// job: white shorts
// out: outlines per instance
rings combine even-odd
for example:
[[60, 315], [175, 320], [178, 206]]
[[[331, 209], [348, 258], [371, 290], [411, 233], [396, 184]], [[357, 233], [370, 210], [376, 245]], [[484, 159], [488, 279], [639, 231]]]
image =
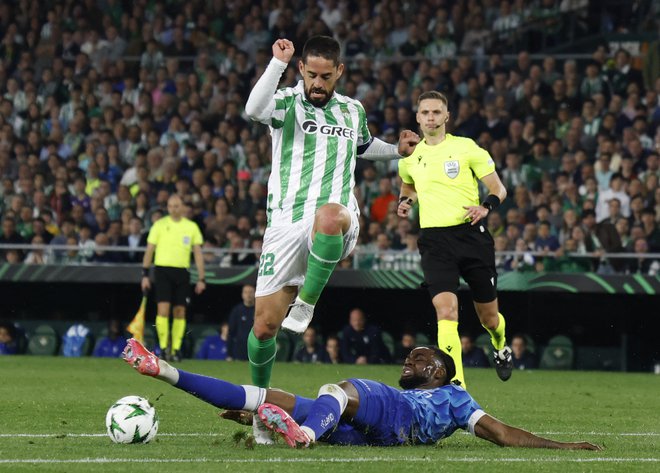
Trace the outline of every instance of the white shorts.
[[[314, 221], [314, 217], [285, 226], [271, 227], [266, 229], [264, 236], [255, 293], [257, 297], [270, 295], [287, 286], [302, 286], [306, 270], [309, 253], [312, 246], [312, 232]], [[357, 213], [349, 211], [351, 215], [351, 224], [349, 229], [343, 237], [343, 250], [341, 259], [346, 258], [354, 249], [357, 243], [359, 232], [359, 222]]]

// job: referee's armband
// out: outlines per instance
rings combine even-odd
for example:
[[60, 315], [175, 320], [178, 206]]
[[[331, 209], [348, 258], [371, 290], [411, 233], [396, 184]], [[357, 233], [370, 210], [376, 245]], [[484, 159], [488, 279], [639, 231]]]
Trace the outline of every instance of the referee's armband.
[[500, 205], [501, 201], [498, 196], [497, 196], [493, 194], [489, 194], [485, 199], [481, 205], [490, 211], [497, 208]]

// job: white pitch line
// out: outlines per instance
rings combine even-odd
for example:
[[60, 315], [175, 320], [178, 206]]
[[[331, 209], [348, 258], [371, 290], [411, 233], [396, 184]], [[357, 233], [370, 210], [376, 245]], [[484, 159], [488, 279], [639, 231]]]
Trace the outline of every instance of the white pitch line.
[[[616, 437], [621, 436], [628, 436], [651, 437], [660, 436], [660, 432], [597, 432], [593, 431], [587, 432], [565, 432], [550, 431], [546, 432], [534, 432], [538, 435], [580, 435], [603, 436], [612, 436]], [[23, 438], [45, 438], [68, 437], [106, 437], [107, 433], [64, 433], [54, 434], [20, 433], [0, 433], [0, 438], [10, 438], [14, 437]], [[163, 437], [216, 437], [224, 434], [208, 432], [206, 433], [200, 432], [195, 433], [159, 433], [158, 436]], [[466, 432], [458, 432], [466, 435], [470, 435]]]
[[[72, 433], [50, 434], [40, 434], [18, 433], [16, 434], [0, 434], [0, 438], [9, 438], [13, 437], [30, 438], [45, 438], [68, 437], [106, 437], [108, 433]], [[159, 433], [158, 436], [173, 437], [201, 437], [205, 436], [214, 437], [222, 435], [218, 433]]]
[[[363, 458], [282, 458], [258, 459], [230, 459], [226, 458], [212, 459], [205, 458], [189, 459], [136, 458], [109, 458], [53, 459], [40, 458], [26, 459], [0, 459], [0, 464], [36, 464], [45, 463], [54, 464], [128, 463], [219, 463], [254, 464], [273, 463], [277, 464], [332, 463], [350, 463], [395, 462], [408, 462], [429, 463], [437, 461], [437, 458], [404, 457], [381, 457]], [[442, 462], [465, 463], [517, 463], [534, 462], [555, 463], [559, 462], [576, 463], [660, 463], [660, 458], [620, 458], [616, 457], [572, 458], [553, 457], [547, 458], [522, 458], [518, 457], [502, 458], [480, 457], [457, 457], [453, 458], [442, 458]]]

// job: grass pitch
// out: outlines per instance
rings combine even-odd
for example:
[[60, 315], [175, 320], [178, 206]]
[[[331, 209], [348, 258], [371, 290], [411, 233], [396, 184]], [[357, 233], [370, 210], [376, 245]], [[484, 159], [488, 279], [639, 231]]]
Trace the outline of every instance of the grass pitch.
[[[242, 438], [251, 430], [217, 418], [219, 410], [162, 382], [139, 375], [118, 359], [78, 359], [0, 356], [0, 471], [114, 472], [119, 471], [143, 472], [192, 471], [309, 472], [357, 469], [361, 472], [448, 471], [566, 472], [583, 471], [660, 471], [660, 375], [578, 372], [517, 371], [508, 383], [499, 382], [493, 369], [465, 370], [470, 392], [490, 415], [538, 434], [560, 440], [586, 440], [605, 446], [605, 451], [595, 452], [502, 448], [460, 432], [434, 446], [383, 448], [317, 445], [309, 450], [290, 450], [282, 441], [275, 446], [250, 448]], [[157, 438], [148, 445], [114, 445], [105, 434], [104, 420], [107, 409], [116, 400], [130, 393], [147, 397], [154, 403], [161, 419]], [[397, 385], [399, 366], [345, 366], [278, 364], [274, 369], [273, 385], [312, 398], [320, 385], [350, 377], [366, 377]], [[186, 361], [179, 365], [182, 369], [221, 378], [241, 384], [250, 384], [249, 371], [246, 363]]]

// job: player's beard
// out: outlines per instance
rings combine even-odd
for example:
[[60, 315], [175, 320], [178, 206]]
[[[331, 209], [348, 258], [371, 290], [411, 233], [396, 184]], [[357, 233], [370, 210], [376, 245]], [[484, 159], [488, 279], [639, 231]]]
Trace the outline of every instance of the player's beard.
[[408, 389], [414, 389], [422, 385], [428, 381], [428, 379], [424, 377], [420, 376], [414, 376], [404, 377], [402, 376], [399, 381], [399, 386], [403, 389], [407, 390]]
[[[313, 106], [321, 108], [325, 106], [329, 101], [331, 97], [334, 90], [328, 91], [319, 88], [315, 89], [310, 87], [310, 88], [305, 90], [305, 94], [307, 101], [311, 103]], [[312, 98], [311, 95], [312, 92], [315, 92], [324, 94], [324, 97], [321, 99]]]

